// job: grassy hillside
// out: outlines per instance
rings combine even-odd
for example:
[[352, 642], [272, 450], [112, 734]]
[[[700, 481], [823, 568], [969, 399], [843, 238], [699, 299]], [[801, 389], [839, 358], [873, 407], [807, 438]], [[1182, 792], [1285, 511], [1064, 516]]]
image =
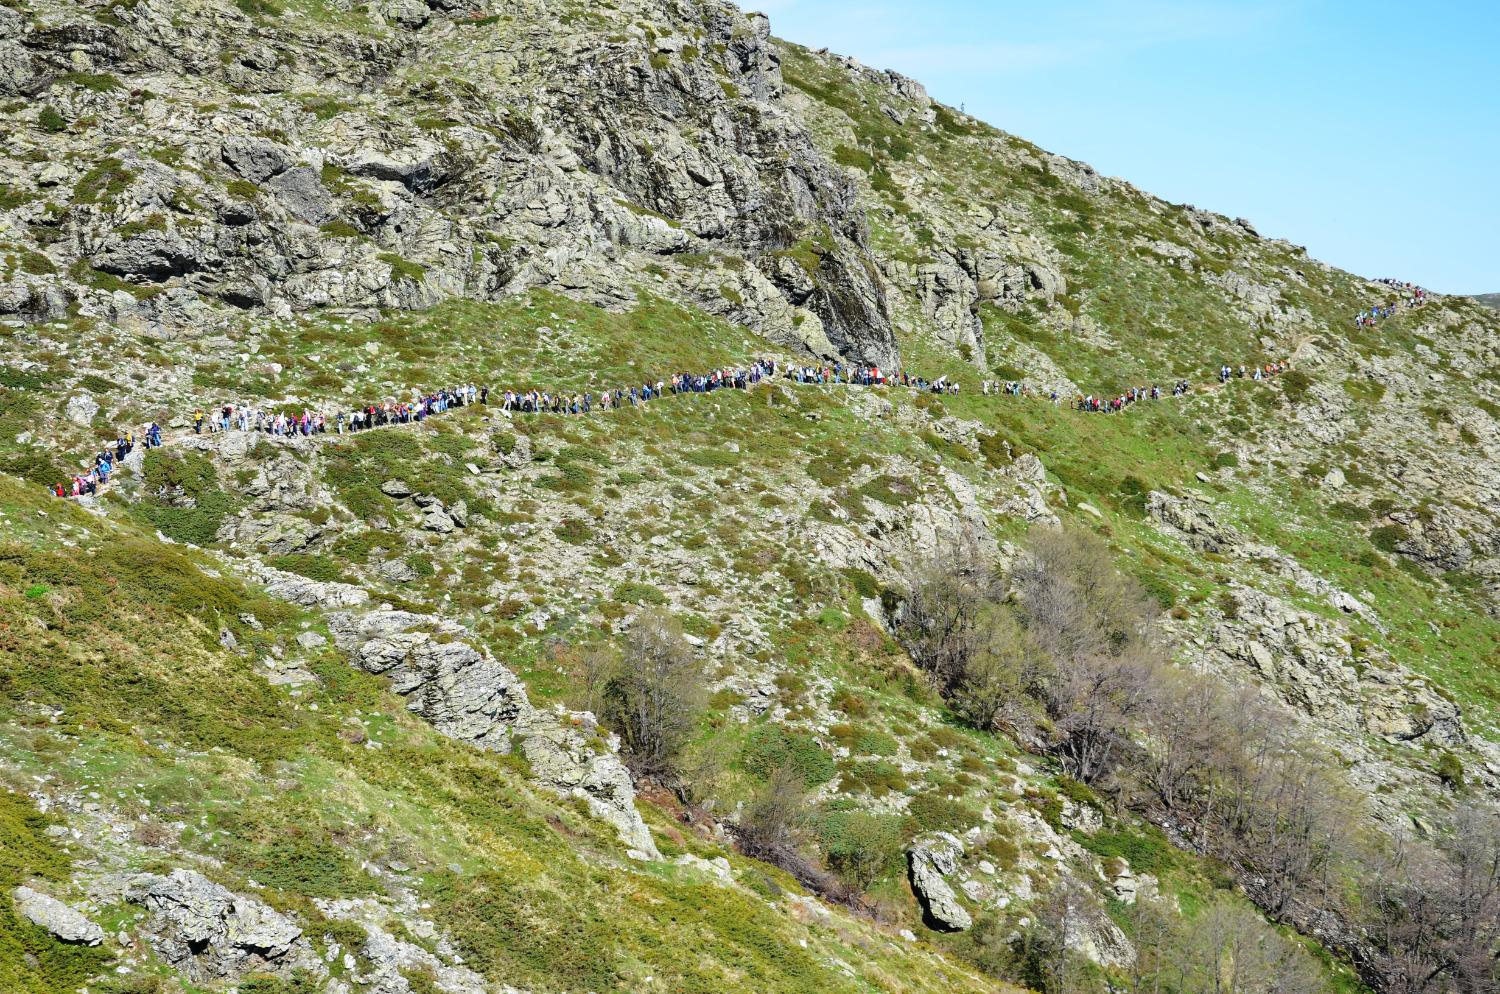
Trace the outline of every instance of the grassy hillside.
[[[465, 4], [26, 3], [0, 5], [0, 47], [42, 88], [5, 106], [17, 120], [0, 172], [0, 889], [25, 883], [75, 905], [109, 933], [98, 949], [57, 942], [0, 897], [0, 988], [17, 990], [330, 992], [651, 991], [1205, 990], [1243, 961], [1243, 990], [1304, 994], [1388, 986], [1407, 956], [1386, 912], [1407, 907], [1388, 839], [1411, 836], [1437, 909], [1456, 816], [1488, 812], [1500, 783], [1500, 375], [1500, 318], [1468, 298], [1440, 297], [1366, 328], [1354, 316], [1399, 296], [1229, 218], [1165, 202], [927, 99], [915, 82], [770, 38], [765, 21], [716, 4], [549, 5], [498, 13]], [[659, 622], [688, 673], [669, 767], [636, 778], [635, 800], [664, 859], [644, 859], [524, 754], [485, 749], [439, 730], [518, 718], [444, 708], [444, 677], [412, 692], [422, 666], [492, 660], [517, 674], [554, 733], [641, 770], [620, 688], [646, 668], [639, 632]], [[592, 392], [764, 358], [820, 364], [838, 350], [959, 387], [958, 393], [772, 383], [571, 418], [466, 406], [409, 426], [307, 440], [190, 434], [190, 412], [220, 405], [331, 411], [453, 385]], [[1138, 611], [1110, 650], [1140, 649], [1149, 679], [1104, 701], [1116, 764], [1084, 777], [1067, 750], [1082, 719], [1045, 699], [1080, 660], [1025, 642], [1022, 576], [1040, 535], [1058, 529], [1102, 550], [1087, 597]], [[998, 626], [975, 657], [1009, 679], [994, 720], [978, 720], [921, 658], [910, 612], [930, 559], [977, 537], [986, 557], [984, 617]], [[129, 886], [134, 873], [191, 869], [297, 924], [300, 960], [255, 959], [216, 973], [199, 950], [183, 958]], [[102, 498], [79, 504], [44, 493], [120, 433], [156, 419], [170, 443], [123, 468]], [[910, 869], [942, 834], [960, 852], [942, 876], [972, 927], [940, 931]], [[1174, 732], [1211, 751], [1185, 800], [1158, 785]], [[369, 658], [346, 642], [350, 615], [376, 620], [420, 615]], [[1077, 412], [1071, 401], [1157, 384], [1169, 395], [1110, 416]], [[1432, 925], [1449, 950], [1493, 925], [1489, 905]], [[1247, 851], [1268, 810], [1280, 864]], [[1292, 769], [1282, 795], [1232, 792]], [[1218, 366], [1291, 368], [1217, 384]], [[313, 582], [288, 601], [266, 568]], [[1255, 763], [1231, 766], [1244, 742], [1269, 742]], [[984, 392], [995, 380], [1024, 383], [1023, 397]]]

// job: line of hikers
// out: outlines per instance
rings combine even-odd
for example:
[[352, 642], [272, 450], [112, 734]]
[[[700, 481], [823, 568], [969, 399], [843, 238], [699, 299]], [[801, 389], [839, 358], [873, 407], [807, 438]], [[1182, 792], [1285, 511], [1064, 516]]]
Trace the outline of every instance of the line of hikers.
[[[473, 384], [435, 391], [412, 401], [387, 401], [329, 415], [315, 411], [273, 412], [247, 405], [224, 404], [208, 411], [196, 408], [190, 421], [195, 435], [234, 431], [262, 433], [280, 437], [352, 433], [375, 427], [421, 422], [431, 415], [474, 404], [488, 404], [490, 389]], [[576, 414], [642, 404], [665, 393], [705, 393], [724, 388], [744, 389], [776, 374], [776, 361], [762, 358], [746, 368], [722, 368], [704, 374], [678, 373], [663, 381], [602, 392], [596, 399], [592, 391], [568, 396], [533, 390], [527, 392], [505, 391], [502, 408], [509, 412]], [[89, 472], [49, 488], [59, 498], [95, 495], [136, 444], [134, 432], [125, 431], [113, 446], [98, 453]], [[162, 446], [162, 429], [154, 421], [141, 433], [146, 449]]]
[[839, 363], [823, 366], [792, 366], [787, 368], [784, 377], [798, 384], [877, 386], [899, 386], [928, 392], [944, 394], [958, 394], [960, 386], [945, 375], [934, 381], [904, 371], [888, 376], [877, 366], [851, 366]]
[[747, 368], [723, 368], [700, 374], [682, 372], [671, 375], [667, 380], [646, 381], [639, 385], [603, 391], [596, 397], [592, 391], [576, 392], [565, 394], [535, 390], [520, 392], [508, 390], [503, 394], [502, 409], [522, 413], [550, 413], [574, 415], [621, 408], [643, 406], [652, 400], [670, 394], [706, 393], [721, 389], [746, 389], [774, 375], [777, 363], [770, 359], [758, 359]]
[[[74, 497], [96, 494], [101, 486], [107, 483], [112, 471], [135, 449], [136, 441], [134, 433], [128, 430], [118, 436], [114, 443], [100, 450], [94, 457], [91, 469], [86, 473], [74, 475], [71, 480], [54, 485], [51, 489], [57, 497]], [[160, 427], [154, 421], [145, 430], [142, 437], [145, 448], [159, 447], [162, 443]]]
[[1427, 301], [1429, 293], [1426, 289], [1413, 283], [1386, 278], [1375, 281], [1398, 292], [1401, 296], [1392, 303], [1382, 306], [1376, 306], [1360, 312], [1355, 321], [1356, 327], [1373, 327], [1381, 321], [1398, 314], [1404, 309], [1421, 307]]
[[[1113, 397], [1106, 397], [1090, 395], [1080, 395], [1075, 398], [1073, 406], [1076, 410], [1092, 413], [1117, 413], [1142, 400], [1149, 399], [1154, 401], [1162, 399], [1163, 391], [1159, 384], [1155, 384], [1150, 387], [1135, 387]], [[1172, 388], [1172, 397], [1179, 397], [1189, 392], [1191, 388], [1187, 381], [1178, 381]], [[1057, 399], [1056, 390], [1052, 398]]]
[[[305, 409], [300, 412], [274, 412], [248, 405], [225, 404], [211, 410], [195, 409], [191, 422], [194, 434], [240, 431], [282, 436], [306, 436], [350, 433], [388, 425], [415, 423], [453, 408], [489, 403], [490, 388], [468, 385], [438, 390], [411, 401], [387, 401], [329, 415]], [[501, 410], [518, 413], [588, 414], [594, 411], [641, 406], [666, 394], [706, 393], [721, 389], [744, 389], [777, 375], [778, 365], [774, 359], [758, 359], [745, 368], [722, 368], [699, 374], [681, 372], [662, 380], [601, 392], [503, 391]], [[926, 392], [957, 395], [960, 385], [945, 375], [931, 381], [904, 371], [889, 376], [876, 366], [831, 365], [786, 367], [781, 376], [798, 384], [897, 385]], [[94, 495], [136, 445], [136, 435], [126, 430], [113, 445], [96, 454], [92, 469], [50, 489], [59, 497]], [[1083, 412], [1116, 413], [1144, 399], [1159, 400], [1164, 395], [1161, 386], [1136, 387], [1115, 396], [1078, 395], [1070, 406]], [[1266, 379], [1285, 370], [1289, 364], [1283, 361], [1252, 368], [1220, 366], [1220, 383], [1236, 378]], [[1020, 381], [984, 381], [980, 384], [983, 395], [1031, 396], [1031, 388]], [[162, 428], [154, 421], [142, 431], [141, 442], [147, 449], [162, 446]], [[1191, 392], [1191, 385], [1183, 379], [1171, 387], [1174, 398]], [[1054, 405], [1062, 400], [1056, 389], [1049, 394]]]
[[233, 430], [262, 433], [278, 436], [309, 436], [333, 431], [340, 434], [382, 425], [418, 422], [433, 414], [487, 400], [487, 389], [471, 385], [440, 390], [407, 402], [388, 401], [336, 413], [332, 418], [322, 413], [304, 409], [301, 413], [271, 412], [246, 405], [222, 405], [207, 415], [201, 407], [193, 413], [192, 426], [195, 434], [223, 432]]
[[1268, 379], [1284, 371], [1290, 367], [1290, 360], [1281, 362], [1265, 364], [1257, 367], [1252, 367], [1248, 370], [1243, 364], [1234, 369], [1228, 365], [1221, 366], [1219, 372], [1219, 382], [1223, 384], [1228, 382], [1232, 379], [1251, 379], [1257, 381]]

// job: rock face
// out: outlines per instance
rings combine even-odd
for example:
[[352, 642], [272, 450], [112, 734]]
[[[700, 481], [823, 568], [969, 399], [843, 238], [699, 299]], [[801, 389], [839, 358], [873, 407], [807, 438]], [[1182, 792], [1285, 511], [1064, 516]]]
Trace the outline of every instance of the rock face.
[[[1362, 646], [1357, 656], [1348, 627], [1300, 609], [1265, 591], [1236, 584], [1225, 594], [1226, 615], [1211, 632], [1210, 655], [1232, 669], [1249, 670], [1278, 696], [1305, 715], [1356, 732], [1367, 732], [1395, 741], [1459, 745], [1466, 741], [1458, 707], [1424, 680], [1398, 666], [1379, 645]], [[1320, 597], [1344, 614], [1358, 616], [1378, 626], [1379, 621], [1366, 603], [1315, 575], [1275, 548], [1254, 542], [1218, 521], [1208, 504], [1152, 492], [1147, 500], [1147, 512], [1163, 529], [1201, 551], [1254, 561], [1282, 575], [1295, 589]]]
[[[768, 19], [716, 2], [688, 5], [659, 0], [600, 10], [588, 28], [542, 3], [525, 2], [493, 29], [463, 3], [384, 3], [375, 23], [339, 4], [327, 24], [282, 18], [269, 44], [244, 44], [256, 23], [226, 0], [182, 20], [166, 0], [140, 0], [104, 25], [65, 1], [51, 6], [45, 31], [7, 8], [0, 44], [0, 94], [49, 92], [18, 124], [17, 164], [0, 155], [0, 183], [23, 192], [20, 207], [0, 209], [7, 241], [44, 216], [38, 171], [18, 165], [34, 154], [59, 165], [44, 180], [86, 191], [47, 247], [55, 272], [0, 286], [0, 312], [44, 321], [69, 305], [173, 334], [248, 310], [275, 316], [315, 308], [423, 308], [452, 295], [490, 300], [543, 286], [613, 307], [631, 305], [640, 289], [676, 298], [818, 353], [891, 366], [898, 360], [885, 279], [873, 259], [857, 187], [789, 111]], [[113, 122], [108, 147], [37, 118], [42, 106], [67, 117], [97, 115]], [[181, 92], [246, 96], [228, 112], [155, 96]], [[423, 110], [403, 107], [409, 73], [432, 78]], [[79, 70], [79, 58], [105, 83], [79, 93], [56, 78]], [[144, 292], [116, 294], [80, 272], [107, 273]], [[303, 96], [312, 92], [331, 113], [309, 114]], [[340, 17], [361, 21], [362, 31], [346, 31]]]
[[635, 793], [629, 773], [610, 744], [600, 742], [590, 714], [560, 714], [533, 707], [520, 680], [486, 651], [475, 647], [463, 626], [434, 616], [394, 610], [346, 610], [367, 605], [368, 593], [348, 584], [324, 583], [261, 567], [254, 572], [272, 594], [304, 606], [327, 609], [336, 644], [359, 668], [388, 678], [394, 691], [406, 699], [408, 708], [445, 735], [483, 749], [525, 756], [535, 781], [563, 795], [582, 798], [593, 814], [616, 829], [623, 844], [652, 859], [660, 856], [650, 832], [634, 805]]
[[44, 929], [63, 942], [89, 946], [98, 946], [103, 942], [105, 935], [103, 929], [63, 902], [25, 886], [19, 886], [12, 894], [18, 912], [34, 924]]
[[305, 965], [310, 953], [300, 942], [302, 928], [258, 900], [234, 893], [195, 872], [179, 869], [166, 876], [142, 873], [129, 881], [125, 896], [129, 902], [142, 906], [151, 917], [146, 926], [158, 955], [193, 980], [236, 978], [253, 971], [286, 972], [296, 965]]
[[932, 929], [948, 932], [964, 931], [972, 926], [973, 921], [968, 911], [959, 902], [956, 894], [945, 877], [956, 872], [964, 849], [959, 839], [947, 832], [937, 832], [918, 838], [907, 849], [909, 881], [922, 906], [924, 920]]

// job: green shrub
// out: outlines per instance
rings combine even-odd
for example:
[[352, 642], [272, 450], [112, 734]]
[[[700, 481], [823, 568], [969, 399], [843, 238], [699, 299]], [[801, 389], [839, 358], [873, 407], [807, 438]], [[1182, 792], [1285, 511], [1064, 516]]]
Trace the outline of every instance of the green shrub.
[[1447, 786], [1456, 790], [1465, 787], [1465, 771], [1463, 762], [1455, 753], [1445, 750], [1441, 755], [1435, 765], [1435, 772], [1439, 779]]
[[663, 605], [667, 603], [667, 597], [660, 589], [651, 584], [635, 581], [627, 581], [616, 588], [613, 596], [616, 601], [629, 604]]
[[237, 985], [238, 994], [317, 994], [322, 985], [305, 968], [296, 968], [288, 979], [266, 974], [257, 974], [248, 976]]
[[61, 80], [91, 91], [100, 93], [112, 91], [121, 88], [121, 83], [118, 78], [109, 73], [96, 74], [77, 72], [62, 75]]
[[299, 553], [269, 557], [266, 562], [271, 567], [300, 575], [321, 582], [347, 582], [348, 578], [343, 572], [337, 561], [328, 555]]
[[861, 890], [867, 889], [876, 881], [888, 875], [900, 872], [903, 854], [903, 833], [900, 819], [894, 816], [873, 814], [860, 811], [838, 811], [825, 816], [816, 827], [820, 847], [830, 867], [846, 880]]
[[38, 127], [42, 130], [49, 133], [60, 133], [68, 129], [68, 121], [53, 105], [47, 105], [40, 112], [38, 118]]
[[420, 283], [425, 279], [426, 269], [421, 265], [406, 259], [394, 253], [381, 253], [378, 258], [390, 267], [391, 275], [394, 280], [415, 283]]
[[1146, 825], [1138, 832], [1124, 829], [1116, 831], [1102, 831], [1092, 834], [1075, 831], [1072, 837], [1083, 847], [1103, 858], [1121, 858], [1127, 860], [1135, 872], [1159, 875], [1176, 864], [1172, 847], [1166, 836], [1153, 826]]
[[868, 715], [870, 708], [868, 699], [857, 691], [847, 687], [841, 687], [833, 693], [830, 702], [832, 707], [851, 717], [862, 717]]
[[961, 832], [980, 823], [980, 814], [973, 805], [948, 796], [940, 788], [921, 793], [911, 798], [908, 808], [908, 813], [918, 833], [933, 831]]
[[1298, 369], [1293, 369], [1285, 372], [1280, 377], [1286, 397], [1293, 402], [1300, 402], [1306, 395], [1313, 381], [1306, 373]]
[[854, 592], [863, 599], [871, 599], [879, 597], [881, 593], [881, 586], [874, 576], [866, 571], [856, 568], [848, 568], [843, 571], [845, 577], [849, 582]]
[[194, 452], [169, 452], [164, 449], [152, 449], [146, 455], [144, 469], [146, 496], [140, 504], [134, 506], [135, 513], [174, 540], [201, 546], [212, 545], [224, 520], [239, 509], [241, 501], [220, 489], [213, 465], [205, 454]]
[[879, 730], [845, 723], [832, 726], [830, 733], [836, 741], [850, 749], [854, 755], [892, 756], [898, 752], [899, 746], [895, 738], [888, 734]]
[[1001, 871], [1005, 872], [1015, 868], [1019, 861], [1021, 853], [1018, 845], [1008, 837], [996, 835], [991, 837], [984, 843], [982, 851], [990, 857]]
[[102, 160], [80, 177], [74, 188], [74, 198], [77, 202], [87, 204], [111, 204], [122, 196], [136, 177], [136, 173], [127, 168], [119, 158], [108, 157]]
[[343, 219], [335, 219], [322, 225], [320, 230], [324, 233], [340, 239], [356, 239], [362, 236], [362, 231]]
[[908, 782], [901, 769], [888, 761], [878, 760], [868, 762], [856, 763], [848, 767], [843, 773], [839, 787], [841, 791], [849, 792], [860, 791], [880, 797], [892, 792], [904, 790], [908, 786]]
[[741, 754], [741, 763], [747, 771], [757, 776], [769, 779], [777, 770], [788, 768], [795, 772], [809, 789], [822, 785], [832, 779], [836, 769], [833, 758], [811, 735], [779, 725], [769, 724], [755, 729], [747, 739]]
[[1399, 545], [1409, 539], [1409, 533], [1404, 526], [1396, 524], [1377, 527], [1371, 531], [1370, 540], [1375, 547], [1387, 553], [1396, 553]]

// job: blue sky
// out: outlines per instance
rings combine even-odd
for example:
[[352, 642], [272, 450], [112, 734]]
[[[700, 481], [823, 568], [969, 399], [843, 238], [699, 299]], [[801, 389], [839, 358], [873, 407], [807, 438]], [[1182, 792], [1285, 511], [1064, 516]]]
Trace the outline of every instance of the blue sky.
[[1500, 2], [1473, 0], [1415, 5], [1384, 0], [1237, 0], [1109, 2], [1105, 0], [740, 0], [770, 15], [776, 35], [816, 48], [821, 46], [922, 80], [933, 96], [1052, 151], [1082, 160], [1166, 199], [1248, 218], [1265, 235], [1290, 239], [1324, 260], [1366, 276], [1410, 278], [1442, 292], [1500, 292]]

